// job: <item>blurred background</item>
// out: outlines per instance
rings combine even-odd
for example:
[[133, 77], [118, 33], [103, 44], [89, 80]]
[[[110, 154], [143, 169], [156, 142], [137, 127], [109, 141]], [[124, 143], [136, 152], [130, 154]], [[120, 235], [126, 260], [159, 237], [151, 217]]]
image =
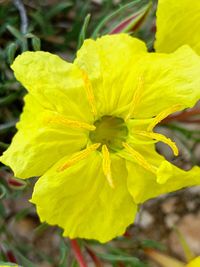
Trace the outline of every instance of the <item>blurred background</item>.
[[[15, 79], [11, 70], [10, 66], [16, 56], [26, 50], [33, 51], [42, 50], [54, 53], [69, 61], [74, 59], [77, 50], [86, 38], [96, 38], [104, 34], [110, 34], [120, 32], [127, 32], [146, 41], [149, 51], [153, 51], [153, 44], [155, 37], [155, 19], [156, 1], [140, 0], [129, 1], [111, 0], [49, 0], [39, 1], [23, 0], [6, 1], [0, 0], [0, 155], [9, 145], [16, 130], [15, 126], [23, 107], [23, 97], [27, 92]], [[147, 202], [141, 208], [135, 224], [129, 228], [124, 236], [104, 245], [92, 241], [78, 240], [76, 244], [81, 248], [84, 257], [90, 267], [112, 266], [123, 267], [151, 267], [158, 266], [150, 255], [153, 250], [159, 251], [184, 262], [186, 259], [184, 251], [188, 245], [194, 254], [200, 254], [200, 187], [195, 187], [178, 191]], [[25, 267], [74, 267], [79, 266], [74, 253], [74, 248], [68, 239], [62, 237], [62, 230], [55, 227], [50, 227], [46, 224], [41, 224], [33, 206], [28, 202], [30, 198], [35, 179], [24, 181], [18, 180], [7, 167], [0, 165], [0, 261], [16, 263]], [[200, 165], [200, 107], [198, 103], [195, 108], [171, 116], [161, 123], [157, 130], [172, 138], [176, 141], [181, 152], [179, 156], [175, 159], [166, 145], [162, 144], [157, 144], [157, 150], [169, 160], [181, 168], [188, 169], [195, 165]]]

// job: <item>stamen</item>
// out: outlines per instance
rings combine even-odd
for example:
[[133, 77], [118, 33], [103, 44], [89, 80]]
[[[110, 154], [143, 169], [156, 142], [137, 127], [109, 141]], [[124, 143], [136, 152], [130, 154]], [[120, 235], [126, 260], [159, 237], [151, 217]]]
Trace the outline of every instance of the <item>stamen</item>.
[[139, 76], [138, 79], [137, 87], [134, 93], [133, 98], [131, 102], [129, 111], [125, 119], [125, 121], [126, 121], [130, 118], [139, 102], [140, 102], [142, 94], [142, 91], [144, 83], [144, 78], [143, 76]]
[[82, 76], [85, 84], [85, 88], [88, 100], [91, 107], [91, 110], [94, 116], [98, 115], [97, 114], [95, 99], [93, 90], [92, 85], [89, 79], [87, 74], [85, 73], [87, 72], [82, 71]]
[[147, 131], [152, 131], [155, 126], [165, 118], [171, 114], [182, 109], [180, 108], [183, 107], [179, 104], [172, 106], [159, 113], [153, 120], [149, 125], [147, 129]]
[[139, 132], [134, 132], [137, 134], [142, 136], [152, 138], [150, 139], [155, 139], [156, 141], [160, 141], [168, 145], [169, 145], [173, 152], [175, 156], [178, 156], [179, 152], [177, 147], [175, 143], [176, 142], [174, 142], [169, 138], [168, 138], [163, 135], [158, 133], [150, 132], [141, 131]]
[[155, 174], [156, 174], [157, 169], [156, 167], [152, 165], [148, 162], [146, 160], [140, 153], [135, 150], [128, 144], [123, 142], [124, 143], [122, 143], [125, 149], [126, 149], [139, 165], [151, 172]]
[[48, 123], [53, 123], [65, 125], [68, 127], [84, 129], [91, 131], [93, 131], [97, 128], [93, 125], [92, 125], [82, 122], [71, 120], [68, 119], [63, 116], [59, 115], [54, 116], [45, 118], [45, 122]]
[[109, 151], [106, 145], [103, 145], [102, 147], [103, 163], [103, 171], [105, 175], [110, 186], [113, 188], [115, 187], [113, 181], [111, 171], [111, 163]]
[[96, 143], [77, 153], [76, 153], [70, 158], [69, 159], [66, 163], [57, 169], [58, 172], [63, 171], [68, 168], [82, 160], [86, 158], [93, 152], [97, 150], [101, 144], [100, 143]]

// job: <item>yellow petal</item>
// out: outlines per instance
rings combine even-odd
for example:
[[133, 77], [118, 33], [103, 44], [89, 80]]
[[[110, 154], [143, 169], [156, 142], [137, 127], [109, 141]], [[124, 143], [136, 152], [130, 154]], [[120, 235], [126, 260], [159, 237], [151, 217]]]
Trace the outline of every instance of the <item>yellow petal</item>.
[[200, 64], [200, 59], [192, 49], [187, 46], [182, 47], [172, 54], [147, 53], [144, 45], [140, 40], [131, 37], [125, 34], [104, 36], [96, 40], [86, 40], [77, 54], [77, 58], [75, 62], [88, 76], [92, 87], [99, 115], [103, 115], [107, 114], [122, 117], [126, 120], [133, 118], [150, 118], [159, 114], [167, 114], [168, 110], [177, 111], [194, 105], [200, 99], [200, 78], [199, 74]]
[[166, 161], [162, 161], [162, 162], [157, 170], [157, 178], [156, 180], [158, 184], [164, 184], [171, 178], [173, 178], [173, 166], [170, 162]]
[[[157, 173], [155, 174], [149, 172], [143, 167], [135, 163], [128, 155], [123, 152], [123, 157], [126, 158], [126, 164], [128, 172], [128, 188], [133, 198], [136, 203], [141, 203], [147, 200], [169, 192], [172, 192], [180, 189], [186, 187], [200, 184], [200, 167], [194, 167], [189, 171], [185, 171], [179, 168], [168, 162], [166, 162], [164, 158], [155, 151], [155, 147], [151, 144], [141, 145], [133, 144], [134, 149], [138, 151], [141, 155], [145, 155], [145, 159], [151, 164], [157, 168]], [[119, 153], [122, 154], [122, 152]]]
[[200, 265], [200, 256], [198, 257], [193, 260], [187, 265], [185, 266], [188, 267], [199, 267]]
[[157, 29], [155, 47], [156, 51], [161, 52], [172, 52], [182, 45], [187, 44], [191, 46], [196, 52], [200, 54], [200, 1], [196, 0], [191, 2], [190, 0], [158, 0], [157, 16], [156, 27]]
[[99, 38], [95, 41], [90, 39], [86, 40], [81, 48], [78, 52], [75, 64], [79, 66], [88, 75], [92, 85], [97, 104], [97, 108], [101, 116], [107, 114], [111, 115], [113, 114], [118, 115], [124, 114], [124, 110], [133, 98], [133, 93], [138, 86], [137, 74], [138, 74], [136, 63], [139, 59], [141, 55], [147, 53], [146, 48], [144, 43], [138, 39], [132, 37], [127, 34], [118, 34], [116, 35], [109, 35]]
[[65, 155], [69, 155], [80, 150], [80, 149], [86, 145], [87, 141], [87, 131], [81, 128], [74, 128], [70, 125], [66, 124], [66, 120], [58, 120], [58, 115], [54, 112], [43, 108], [34, 97], [28, 94], [25, 98], [25, 106], [19, 122], [17, 125], [18, 131], [14, 137], [10, 146], [4, 153], [0, 160], [5, 164], [11, 167], [14, 172], [16, 177], [23, 178], [28, 178], [34, 176], [40, 176], [50, 167]]
[[64, 236], [71, 238], [78, 238], [95, 239], [101, 242], [106, 242], [115, 237], [123, 234], [127, 226], [133, 222], [137, 208], [128, 192], [126, 182], [127, 171], [123, 160], [113, 156], [111, 165], [111, 169], [115, 186], [114, 191], [110, 186], [104, 176], [102, 165], [102, 159], [100, 152], [96, 151], [91, 154], [85, 159], [61, 172], [57, 171], [59, 166], [66, 162], [68, 158], [64, 158], [56, 164], [45, 174], [38, 180], [35, 186], [33, 196], [31, 202], [35, 203], [40, 219], [52, 225], [58, 225], [64, 229]]
[[134, 108], [134, 111], [131, 118], [142, 118], [140, 119], [149, 118], [161, 114], [163, 116], [168, 113], [163, 112], [170, 110], [174, 111], [174, 107], [177, 107], [176, 111], [181, 110], [188, 107], [192, 107], [200, 98], [200, 77], [199, 73], [200, 67], [200, 58], [192, 49], [187, 46], [183, 46], [175, 52], [171, 54], [149, 53], [142, 57], [140, 63], [136, 63], [137, 68], [143, 75], [143, 88], [141, 91], [141, 99]]
[[93, 121], [93, 115], [91, 112], [87, 97], [87, 96], [81, 70], [76, 66], [65, 61], [55, 55], [45, 52], [39, 51], [37, 52], [25, 52], [16, 58], [12, 66], [12, 68], [16, 77], [24, 86], [38, 101], [41, 105], [47, 109], [52, 110], [65, 115], [69, 119], [84, 121], [89, 123]]

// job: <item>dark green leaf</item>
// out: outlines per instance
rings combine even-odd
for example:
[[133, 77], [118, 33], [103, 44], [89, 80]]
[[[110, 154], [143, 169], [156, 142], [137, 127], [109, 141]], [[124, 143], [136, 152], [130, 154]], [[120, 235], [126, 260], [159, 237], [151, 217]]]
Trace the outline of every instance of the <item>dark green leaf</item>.
[[86, 37], [86, 33], [88, 25], [90, 20], [91, 14], [88, 14], [85, 18], [83, 25], [83, 26], [80, 33], [78, 42], [78, 46], [77, 49], [79, 49], [83, 43]]
[[17, 37], [15, 38], [21, 41], [25, 38], [24, 37], [19, 30], [14, 27], [10, 25], [7, 25], [7, 28], [11, 34], [15, 37]]
[[34, 51], [38, 51], [41, 50], [41, 42], [39, 38], [35, 36], [31, 39], [32, 42], [32, 46], [34, 50]]
[[12, 43], [7, 47], [7, 51], [8, 59], [9, 64], [12, 64], [14, 60], [15, 56], [15, 55], [18, 47], [14, 42]]
[[113, 262], [125, 262], [129, 263], [134, 264], [135, 267], [147, 267], [147, 265], [141, 262], [138, 258], [130, 256], [126, 256], [111, 254], [102, 254], [98, 253], [97, 255], [102, 259]]
[[7, 192], [7, 189], [4, 185], [0, 184], [0, 199], [2, 199], [6, 196]]

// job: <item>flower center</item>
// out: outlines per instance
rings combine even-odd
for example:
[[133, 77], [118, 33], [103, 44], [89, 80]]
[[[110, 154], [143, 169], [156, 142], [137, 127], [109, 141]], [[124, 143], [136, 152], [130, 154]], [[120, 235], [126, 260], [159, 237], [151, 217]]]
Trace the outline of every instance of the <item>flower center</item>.
[[125, 142], [128, 134], [128, 129], [123, 119], [118, 117], [108, 116], [104, 116], [99, 119], [99, 120], [95, 121], [94, 126], [97, 128], [93, 131], [91, 131], [89, 136], [92, 143], [101, 143], [101, 145], [106, 145], [111, 152], [115, 152], [119, 150], [123, 149], [123, 147], [122, 143]]

